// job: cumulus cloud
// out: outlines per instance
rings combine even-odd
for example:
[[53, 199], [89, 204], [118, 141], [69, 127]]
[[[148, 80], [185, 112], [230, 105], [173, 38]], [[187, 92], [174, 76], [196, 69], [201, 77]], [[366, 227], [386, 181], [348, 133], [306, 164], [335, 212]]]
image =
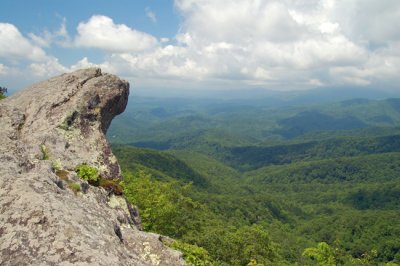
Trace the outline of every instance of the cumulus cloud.
[[213, 1], [203, 1], [177, 0], [175, 2], [178, 9], [185, 18], [183, 25], [183, 31], [191, 34], [191, 37], [197, 41], [201, 40], [217, 42], [228, 42], [240, 44], [247, 44], [255, 39], [266, 40], [273, 42], [293, 41], [300, 38], [305, 31], [293, 18], [284, 4], [279, 1], [231, 1], [227, 0]]
[[400, 3], [396, 0], [381, 1], [375, 0], [349, 0], [345, 1], [323, 0], [273, 0], [269, 1], [249, 0], [232, 1], [228, 0], [175, 0], [176, 8], [183, 18], [180, 30], [176, 36], [176, 45], [161, 46], [143, 53], [134, 54], [128, 53], [114, 54], [108, 58], [107, 63], [111, 65], [117, 64], [127, 72], [159, 78], [173, 77], [179, 79], [192, 79], [206, 81], [218, 80], [235, 81], [260, 86], [286, 87], [299, 88], [316, 86], [352, 84], [362, 86], [374, 84], [381, 79], [398, 80], [400, 52], [393, 47], [398, 47], [400, 30], [395, 22], [400, 18]]
[[114, 73], [118, 73], [125, 76], [140, 78], [168, 79], [187, 80], [201, 80], [206, 74], [208, 70], [201, 66], [187, 54], [187, 50], [184, 48], [170, 45], [145, 54], [139, 54], [123, 53], [113, 54], [107, 58], [107, 59], [101, 66]]
[[28, 84], [23, 81], [30, 82], [39, 78], [43, 78], [64, 72], [68, 69], [58, 62], [58, 59], [47, 54], [40, 46], [48, 46], [43, 43], [40, 45], [35, 40], [24, 37], [15, 25], [7, 23], [0, 23], [0, 57], [4, 63], [0, 63], [0, 75], [6, 76], [6, 80], [16, 79], [18, 84]]
[[[180, 31], [176, 36], [176, 45], [160, 43], [157, 47], [136, 53], [126, 50], [119, 53], [115, 52], [103, 63], [113, 67], [113, 70], [126, 75], [158, 78], [191, 79], [199, 81], [218, 81], [222, 80], [240, 82], [244, 85], [309, 87], [315, 85], [319, 86], [333, 83], [337, 78], [338, 69], [342, 67], [358, 67], [367, 64], [370, 52], [364, 46], [360, 45], [343, 32], [340, 24], [333, 18], [334, 2], [329, 0], [317, 0], [305, 8], [310, 1], [295, 0], [275, 1], [261, 1], [257, 0], [241, 1], [222, 0], [218, 1], [206, 0], [176, 0], [175, 4], [183, 19]], [[358, 79], [346, 79], [349, 83], [364, 84]]]
[[99, 66], [97, 64], [91, 63], [87, 57], [85, 57], [83, 58], [75, 64], [70, 67], [71, 70], [83, 69], [84, 68], [95, 67]]
[[163, 38], [160, 38], [160, 42], [162, 43], [166, 43], [170, 41], [170, 39], [165, 37], [161, 37]]
[[368, 51], [342, 33], [340, 25], [330, 17], [334, 10], [333, 1], [314, 1], [311, 6], [307, 6], [307, 1], [296, 0], [276, 1], [235, 1], [223, 0], [219, 1], [203, 0], [198, 1], [186, 0], [175, 0], [176, 6], [184, 18], [182, 29], [178, 41], [193, 51], [201, 51], [202, 56], [209, 59], [205, 63], [212, 74], [219, 77], [235, 76], [250, 80], [261, 80], [302, 85], [316, 84], [317, 79], [319, 85], [323, 82], [318, 75], [321, 71], [329, 73], [330, 67], [351, 66], [362, 64], [367, 60]]
[[31, 40], [37, 45], [45, 48], [49, 48], [53, 43], [55, 43], [62, 46], [69, 46], [70, 44], [70, 37], [67, 31], [66, 24], [66, 20], [64, 17], [60, 26], [59, 29], [53, 32], [46, 30], [39, 34], [29, 33], [28, 35]]
[[68, 68], [59, 63], [58, 59], [53, 57], [48, 58], [45, 62], [39, 63], [33, 63], [29, 65], [29, 69], [32, 74], [33, 75], [39, 77], [48, 77], [60, 74], [60, 73], [67, 72]]
[[330, 16], [334, 19], [339, 22], [343, 31], [346, 34], [356, 41], [383, 43], [400, 40], [400, 31], [398, 25], [398, 21], [400, 17], [400, 2], [396, 0], [387, 0], [383, 1], [375, 0], [360, 0], [332, 1]]
[[90, 18], [87, 22], [81, 22], [77, 28], [78, 34], [75, 40], [75, 46], [82, 47], [97, 48], [114, 52], [138, 52], [152, 49], [158, 45], [158, 42], [156, 38], [149, 34], [135, 30], [123, 24], [115, 24], [112, 19], [106, 16], [96, 15]]
[[13, 24], [5, 23], [0, 23], [0, 58], [4, 58], [8, 60], [28, 59], [35, 61], [42, 61], [47, 59], [46, 52], [39, 47], [31, 43], [28, 39], [23, 36], [20, 32]]

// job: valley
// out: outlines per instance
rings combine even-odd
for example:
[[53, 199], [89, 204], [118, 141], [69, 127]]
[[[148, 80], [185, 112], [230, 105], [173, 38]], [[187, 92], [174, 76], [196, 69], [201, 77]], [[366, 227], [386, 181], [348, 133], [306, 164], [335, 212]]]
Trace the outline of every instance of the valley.
[[258, 101], [165, 99], [135, 97], [123, 115], [115, 119], [108, 133], [109, 140], [124, 172], [125, 196], [133, 203], [139, 206], [145, 229], [173, 237], [179, 241], [178, 248], [199, 265], [246, 265], [252, 261], [266, 265], [326, 265], [318, 254], [323, 253], [339, 265], [387, 265], [400, 262], [400, 227], [398, 210], [400, 206], [400, 99], [349, 99], [337, 102], [304, 105], [298, 104], [275, 106]]

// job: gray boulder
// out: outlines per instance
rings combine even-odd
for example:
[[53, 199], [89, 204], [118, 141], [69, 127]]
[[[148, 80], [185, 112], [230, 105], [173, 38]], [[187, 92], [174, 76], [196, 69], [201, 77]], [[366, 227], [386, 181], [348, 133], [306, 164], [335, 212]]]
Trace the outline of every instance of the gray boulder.
[[137, 217], [131, 217], [132, 209], [121, 196], [112, 195], [103, 188], [91, 186], [78, 178], [74, 170], [78, 165], [87, 164], [97, 168], [102, 178], [121, 178], [120, 168], [107, 142], [105, 135], [113, 117], [124, 111], [128, 100], [129, 84], [115, 76], [101, 73], [100, 69], [91, 68], [62, 75], [34, 85], [12, 96], [0, 101], [0, 265], [185, 265], [181, 254], [164, 246], [159, 235], [143, 232], [137, 229]]

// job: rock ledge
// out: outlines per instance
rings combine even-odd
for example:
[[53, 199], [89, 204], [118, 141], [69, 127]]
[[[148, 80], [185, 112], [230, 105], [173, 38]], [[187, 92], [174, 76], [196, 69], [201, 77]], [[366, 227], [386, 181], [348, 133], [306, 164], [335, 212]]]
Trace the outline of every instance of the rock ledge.
[[[103, 188], [90, 186], [86, 193], [76, 192], [68, 188], [66, 181], [77, 184], [81, 182], [74, 172], [76, 166], [82, 164], [96, 166], [103, 178], [120, 178], [120, 168], [104, 136], [114, 116], [124, 111], [128, 100], [129, 84], [113, 75], [102, 74], [100, 69], [90, 68], [59, 76], [34, 85], [0, 102], [0, 265], [185, 265], [180, 253], [167, 248], [161, 243], [159, 235], [139, 231], [135, 226], [129, 211], [133, 207], [127, 205], [122, 197], [111, 196]], [[63, 176], [55, 173], [55, 169], [62, 169]]]

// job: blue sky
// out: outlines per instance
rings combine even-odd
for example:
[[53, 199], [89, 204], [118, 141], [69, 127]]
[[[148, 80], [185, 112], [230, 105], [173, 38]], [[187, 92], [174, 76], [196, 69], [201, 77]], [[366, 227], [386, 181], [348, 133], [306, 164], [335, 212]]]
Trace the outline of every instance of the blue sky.
[[196, 90], [257, 88], [279, 90], [292, 90], [316, 88], [353, 86], [383, 89], [397, 89], [400, 82], [400, 29], [400, 1], [396, 0], [194, 0], [86, 0], [82, 1], [40, 0], [33, 1], [11, 0], [2, 0], [0, 12], [0, 85], [16, 90], [29, 84], [62, 73], [89, 66], [100, 66], [104, 71], [119, 75], [131, 82], [134, 88], [145, 91], [154, 89], [167, 91], [174, 89]]

